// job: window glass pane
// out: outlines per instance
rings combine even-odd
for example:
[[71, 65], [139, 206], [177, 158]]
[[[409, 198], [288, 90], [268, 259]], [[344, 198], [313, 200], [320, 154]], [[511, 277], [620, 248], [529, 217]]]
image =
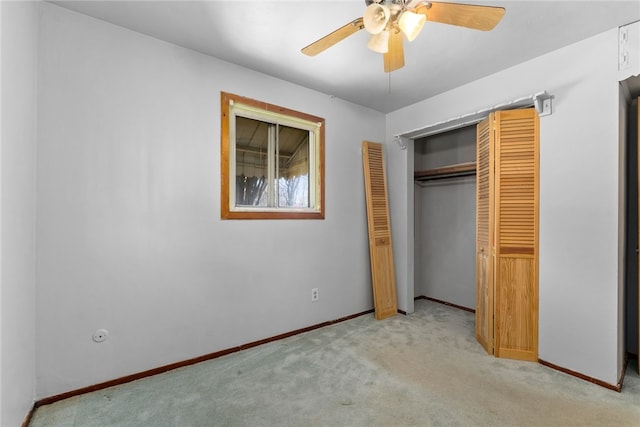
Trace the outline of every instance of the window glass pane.
[[292, 208], [310, 208], [309, 185], [310, 168], [309, 155], [309, 140], [310, 132], [305, 130], [281, 125], [278, 128], [278, 206]]
[[252, 119], [236, 116], [235, 166], [236, 176], [236, 206], [268, 206], [269, 178], [268, 172], [269, 168], [269, 128], [270, 124]]
[[221, 219], [324, 219], [324, 119], [315, 116], [232, 94], [221, 92]]

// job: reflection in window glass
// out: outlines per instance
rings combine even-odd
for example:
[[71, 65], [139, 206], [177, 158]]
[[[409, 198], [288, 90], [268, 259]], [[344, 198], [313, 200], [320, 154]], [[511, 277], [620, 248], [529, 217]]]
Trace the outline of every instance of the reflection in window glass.
[[236, 206], [286, 207], [291, 208], [306, 208], [310, 207], [309, 194], [309, 131], [239, 116], [236, 116], [236, 142], [235, 146], [236, 174]]
[[236, 206], [268, 206], [267, 202], [268, 186], [269, 182], [268, 175], [269, 124], [260, 121], [237, 116], [236, 121]]
[[285, 126], [280, 126], [279, 130], [278, 147], [278, 186], [279, 196], [278, 207], [284, 207], [305, 208], [309, 207], [309, 132]]

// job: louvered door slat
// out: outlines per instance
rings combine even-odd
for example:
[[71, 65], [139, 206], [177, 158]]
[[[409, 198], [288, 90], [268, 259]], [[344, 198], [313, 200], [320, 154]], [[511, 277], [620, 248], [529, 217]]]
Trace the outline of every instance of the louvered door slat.
[[363, 141], [362, 146], [369, 235], [369, 241], [375, 313], [376, 319], [383, 319], [397, 314], [397, 302], [395, 286], [395, 278], [388, 206], [386, 183], [386, 176], [383, 159], [383, 144]]
[[496, 229], [495, 302], [495, 356], [527, 360], [538, 360], [538, 252], [538, 170], [539, 166], [538, 117], [534, 109], [527, 109], [493, 113], [496, 133], [495, 200]]
[[494, 158], [491, 126], [488, 118], [477, 126], [477, 189], [476, 228], [477, 232], [476, 253], [476, 338], [489, 354], [493, 354], [493, 278], [492, 267], [493, 225], [493, 158]]

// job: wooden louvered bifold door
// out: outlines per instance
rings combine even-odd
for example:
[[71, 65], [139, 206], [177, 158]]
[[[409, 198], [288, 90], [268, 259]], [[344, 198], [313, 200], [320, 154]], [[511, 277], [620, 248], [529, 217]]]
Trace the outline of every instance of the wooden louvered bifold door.
[[492, 266], [493, 262], [492, 250], [493, 246], [493, 206], [492, 208], [494, 178], [493, 134], [490, 119], [487, 118], [477, 126], [477, 160], [476, 165], [477, 187], [476, 231], [477, 229], [476, 255], [476, 338], [489, 354], [493, 354], [493, 270]]
[[363, 141], [362, 146], [368, 223], [370, 256], [375, 313], [376, 319], [380, 320], [397, 314], [397, 303], [395, 285], [395, 278], [387, 195], [386, 178], [384, 163], [383, 144]]
[[538, 353], [538, 242], [539, 157], [538, 116], [534, 109], [513, 110], [492, 113], [495, 126], [495, 245], [496, 249], [495, 280], [495, 355], [501, 357], [537, 361]]

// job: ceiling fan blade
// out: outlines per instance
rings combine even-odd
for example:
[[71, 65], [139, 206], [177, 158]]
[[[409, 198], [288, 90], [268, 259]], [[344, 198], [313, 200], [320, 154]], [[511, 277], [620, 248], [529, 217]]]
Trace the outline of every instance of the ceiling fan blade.
[[300, 50], [303, 53], [310, 56], [314, 56], [318, 54], [339, 42], [349, 36], [364, 28], [363, 18], [360, 17], [345, 25]]
[[389, 47], [388, 52], [384, 54], [383, 58], [384, 60], [384, 71], [389, 73], [403, 67], [404, 65], [403, 39], [401, 31], [391, 30], [389, 37]]
[[450, 3], [430, 2], [425, 5], [417, 7], [414, 12], [426, 15], [428, 21], [436, 22], [463, 27], [485, 31], [491, 30], [499, 23], [505, 12], [505, 8], [499, 7]]

